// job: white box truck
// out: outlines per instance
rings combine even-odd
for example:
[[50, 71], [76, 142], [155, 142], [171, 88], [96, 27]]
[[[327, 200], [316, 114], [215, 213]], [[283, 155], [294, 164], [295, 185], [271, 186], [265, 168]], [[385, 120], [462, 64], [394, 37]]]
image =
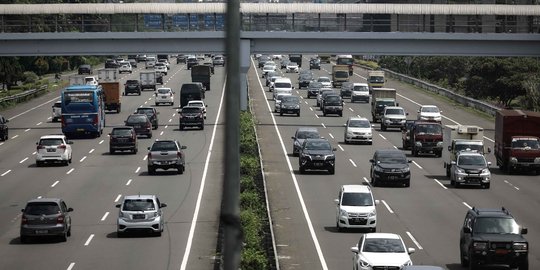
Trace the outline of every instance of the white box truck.
[[156, 72], [154, 71], [149, 71], [147, 72], [144, 71], [140, 72], [140, 78], [141, 90], [148, 89], [152, 89], [154, 92], [156, 89]]
[[[446, 170], [446, 175], [450, 177], [451, 162], [455, 161], [457, 153], [461, 151], [475, 151], [485, 155], [484, 141], [483, 137], [484, 131], [481, 127], [469, 125], [445, 125], [443, 133], [443, 165]], [[492, 152], [488, 147], [487, 152]]]

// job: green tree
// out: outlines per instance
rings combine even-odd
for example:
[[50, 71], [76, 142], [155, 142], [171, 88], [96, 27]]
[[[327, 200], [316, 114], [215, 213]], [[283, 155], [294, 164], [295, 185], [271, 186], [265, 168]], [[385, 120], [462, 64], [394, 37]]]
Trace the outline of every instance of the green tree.
[[38, 57], [34, 63], [34, 67], [37, 72], [38, 76], [42, 76], [44, 74], [48, 71], [49, 71], [49, 64], [45, 57]]
[[21, 66], [18, 61], [17, 57], [0, 57], [0, 80], [2, 83], [2, 89], [5, 89], [5, 85], [9, 91], [11, 85], [15, 84], [22, 76], [23, 70]]

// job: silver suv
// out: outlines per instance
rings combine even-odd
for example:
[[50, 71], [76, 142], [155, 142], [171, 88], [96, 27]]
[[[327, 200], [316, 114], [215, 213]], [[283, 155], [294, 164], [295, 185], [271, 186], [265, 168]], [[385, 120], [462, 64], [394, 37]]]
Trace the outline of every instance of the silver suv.
[[178, 174], [182, 174], [185, 169], [185, 156], [182, 150], [188, 147], [181, 145], [177, 140], [158, 140], [160, 141], [155, 141], [151, 147], [148, 147], [149, 152], [147, 157], [147, 161], [148, 173], [151, 175], [155, 174], [156, 169], [161, 169], [165, 170], [172, 169], [177, 169]]
[[162, 209], [167, 206], [165, 203], [161, 203], [156, 195], [128, 195], [130, 196], [125, 196], [121, 204], [117, 204], [116, 207], [119, 208], [119, 216], [117, 222], [117, 236], [122, 237], [127, 231], [148, 231], [154, 233], [160, 237], [164, 229], [164, 221]]
[[73, 208], [68, 208], [66, 204], [62, 199], [54, 198], [41, 198], [28, 201], [25, 207], [22, 211], [20, 231], [20, 239], [21, 243], [27, 243], [29, 237], [46, 236], [60, 236], [61, 241], [67, 241], [67, 237], [71, 236], [71, 218], [69, 212], [73, 212]]

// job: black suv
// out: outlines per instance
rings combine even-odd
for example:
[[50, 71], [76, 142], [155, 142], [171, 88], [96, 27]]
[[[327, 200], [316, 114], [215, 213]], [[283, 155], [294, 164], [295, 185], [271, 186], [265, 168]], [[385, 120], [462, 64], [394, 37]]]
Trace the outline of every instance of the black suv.
[[194, 66], [199, 64], [198, 59], [194, 57], [191, 57], [187, 59], [186, 62], [187, 69], [190, 70], [192, 66]]
[[327, 95], [323, 100], [322, 109], [324, 117], [328, 114], [337, 114], [341, 117], [343, 114], [343, 101], [340, 95]]
[[527, 228], [521, 228], [507, 209], [503, 207], [499, 209], [480, 209], [473, 207], [467, 213], [460, 232], [460, 257], [462, 266], [469, 266], [469, 269], [475, 269], [481, 266], [505, 266], [513, 269], [528, 270], [528, 242], [522, 235], [527, 233]]
[[120, 127], [114, 127], [109, 135], [110, 137], [109, 150], [110, 154], [114, 154], [117, 151], [129, 150], [131, 153], [136, 154], [138, 150], [138, 144], [136, 132], [134, 128], [130, 126], [124, 126]]
[[153, 129], [157, 129], [158, 127], [158, 115], [159, 113], [155, 108], [151, 107], [140, 107], [134, 112], [137, 114], [146, 114], [150, 121]]
[[79, 75], [86, 74], [91, 74], [93, 73], [91, 65], [80, 65], [78, 69], [78, 73]]
[[299, 170], [301, 174], [305, 173], [306, 169], [323, 170], [327, 170], [331, 174], [335, 174], [335, 156], [334, 152], [336, 149], [332, 147], [328, 140], [323, 138], [319, 139], [314, 139], [308, 138], [304, 140], [304, 141], [299, 151]]
[[127, 95], [133, 93], [139, 95], [141, 95], [141, 86], [139, 81], [137, 80], [127, 80], [125, 84], [124, 93], [124, 95]]
[[321, 68], [321, 63], [320, 59], [311, 59], [310, 62], [310, 70], [312, 69], [316, 69], [320, 70]]
[[0, 116], [0, 140], [4, 141], [8, 140], [8, 128], [7, 124], [9, 121], [9, 120], [5, 118], [1, 115]]
[[308, 87], [310, 83], [310, 82], [314, 80], [314, 78], [313, 74], [309, 73], [303, 73], [305, 74], [300, 74], [299, 77], [298, 81], [299, 83], [299, 89], [301, 89], [303, 87]]
[[283, 114], [295, 114], [300, 117], [300, 100], [298, 96], [294, 96], [290, 95], [292, 96], [283, 96], [283, 97], [280, 103], [280, 116], [283, 116]]
[[115, 61], [117, 60], [111, 59], [107, 59], [105, 63], [105, 68], [118, 68], [119, 66], [117, 62]]
[[202, 107], [189, 106], [184, 106], [179, 114], [179, 129], [182, 130], [187, 126], [196, 126], [200, 128], [202, 131], [204, 128], [204, 112]]
[[378, 186], [381, 182], [392, 183], [400, 183], [407, 187], [410, 187], [410, 169], [409, 164], [411, 161], [407, 159], [405, 155], [402, 151], [395, 149], [382, 149], [375, 152], [372, 159], [369, 160], [371, 164], [370, 174], [372, 187]]

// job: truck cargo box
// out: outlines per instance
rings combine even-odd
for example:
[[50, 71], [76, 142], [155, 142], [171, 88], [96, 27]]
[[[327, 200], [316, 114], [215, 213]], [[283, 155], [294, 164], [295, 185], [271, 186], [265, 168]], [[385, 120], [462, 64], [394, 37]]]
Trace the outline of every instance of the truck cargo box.
[[117, 112], [115, 113], [120, 113], [121, 109], [121, 95], [120, 91], [121, 91], [119, 82], [100, 82], [99, 84], [102, 86], [105, 98], [105, 110], [113, 110]]

